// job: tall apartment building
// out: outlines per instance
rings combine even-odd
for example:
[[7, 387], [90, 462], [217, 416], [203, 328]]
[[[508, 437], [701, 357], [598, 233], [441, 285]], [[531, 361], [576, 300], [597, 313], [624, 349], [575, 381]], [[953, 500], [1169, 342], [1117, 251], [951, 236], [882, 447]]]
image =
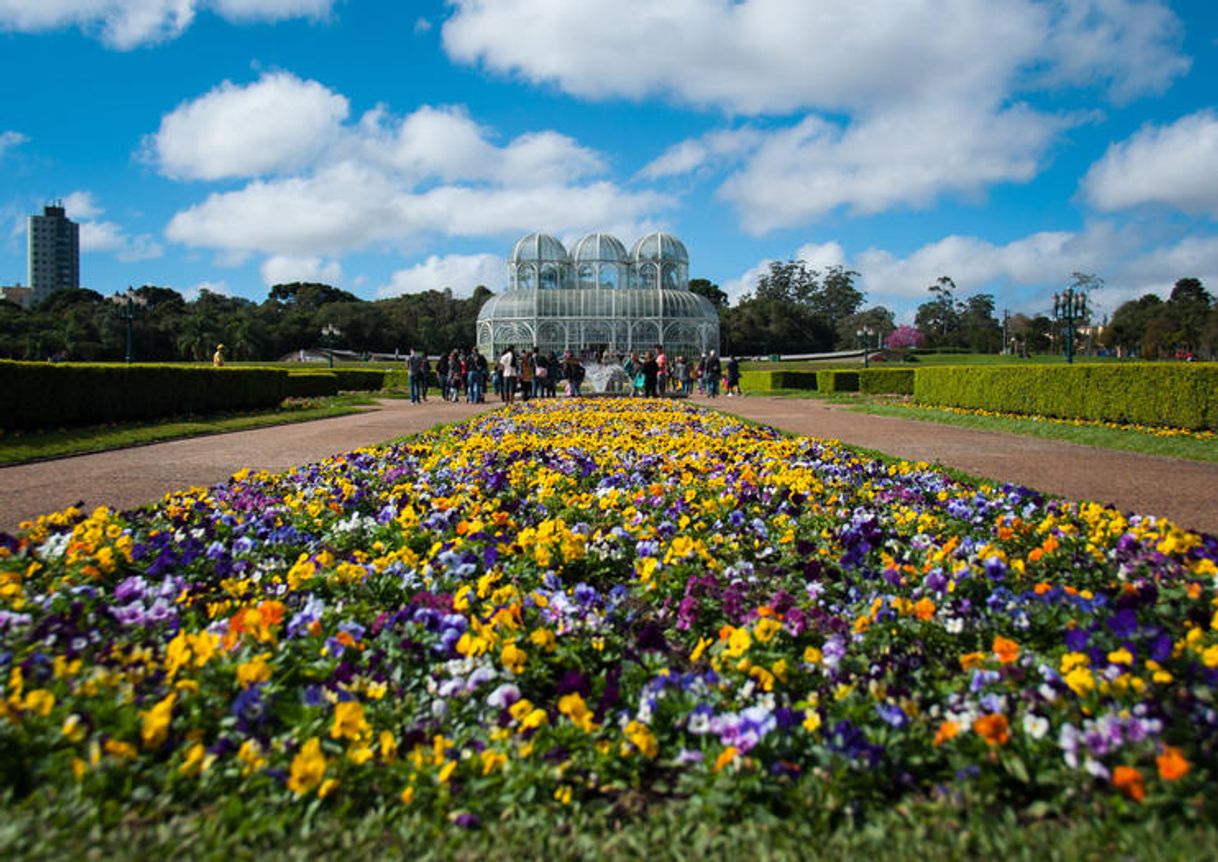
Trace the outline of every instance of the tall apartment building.
[[28, 284], [32, 289], [32, 302], [36, 305], [56, 290], [79, 288], [79, 225], [67, 218], [62, 202], [57, 201], [44, 207], [43, 215], [30, 216], [28, 220]]

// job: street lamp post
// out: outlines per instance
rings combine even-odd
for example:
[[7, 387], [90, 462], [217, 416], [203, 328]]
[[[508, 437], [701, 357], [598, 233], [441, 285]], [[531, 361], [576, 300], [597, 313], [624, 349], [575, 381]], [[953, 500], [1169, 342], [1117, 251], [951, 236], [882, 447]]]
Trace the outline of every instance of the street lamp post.
[[872, 335], [875, 334], [875, 330], [870, 326], [865, 326], [857, 330], [856, 334], [862, 345], [864, 365], [865, 370], [869, 367], [869, 340]]
[[331, 323], [325, 326], [321, 331], [323, 342], [327, 347], [328, 364], [331, 369], [334, 365], [333, 350], [336, 339], [341, 334], [341, 330], [335, 325]]
[[146, 300], [134, 292], [129, 285], [127, 292], [111, 296], [111, 300], [119, 306], [117, 313], [120, 319], [126, 322], [126, 353], [125, 360], [127, 364], [131, 364], [133, 360], [133, 324], [139, 315], [137, 308], [146, 305]]
[[1074, 352], [1074, 338], [1076, 325], [1087, 317], [1087, 301], [1085, 292], [1068, 286], [1061, 294], [1054, 293], [1054, 318], [1060, 325], [1065, 327], [1065, 342], [1066, 360], [1068, 364], [1072, 364]]

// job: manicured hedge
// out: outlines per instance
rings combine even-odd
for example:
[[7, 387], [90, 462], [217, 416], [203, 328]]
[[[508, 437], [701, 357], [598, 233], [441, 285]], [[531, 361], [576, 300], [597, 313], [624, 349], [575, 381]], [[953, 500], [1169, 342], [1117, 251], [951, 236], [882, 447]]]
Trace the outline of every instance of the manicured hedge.
[[914, 369], [904, 368], [872, 368], [859, 371], [859, 388], [863, 393], [880, 394], [912, 394], [914, 390]]
[[159, 418], [166, 416], [274, 407], [287, 395], [287, 371], [256, 368], [220, 368], [174, 365], [136, 364], [58, 364], [0, 361], [0, 429], [46, 428]]
[[405, 390], [409, 388], [409, 374], [407, 370], [395, 368], [386, 370], [383, 383], [383, 388], [390, 389], [401, 389]]
[[822, 392], [859, 392], [859, 371], [853, 370], [823, 370], [817, 372], [817, 389]]
[[1164, 363], [1140, 363], [1124, 365], [1098, 364], [1017, 367], [1001, 366], [953, 366], [916, 369], [914, 399], [919, 403], [1070, 418], [1199, 429], [1218, 429], [1218, 364]]
[[787, 370], [763, 371], [750, 370], [741, 372], [741, 379], [740, 383], [742, 391], [749, 392], [771, 391], [778, 389], [792, 389], [813, 390], [817, 388], [816, 372]]
[[330, 371], [294, 371], [289, 373], [288, 380], [288, 396], [302, 398], [333, 396], [339, 391], [339, 383], [338, 376]]
[[339, 391], [378, 391], [384, 388], [386, 369], [362, 369], [336, 368], [331, 370], [337, 377]]

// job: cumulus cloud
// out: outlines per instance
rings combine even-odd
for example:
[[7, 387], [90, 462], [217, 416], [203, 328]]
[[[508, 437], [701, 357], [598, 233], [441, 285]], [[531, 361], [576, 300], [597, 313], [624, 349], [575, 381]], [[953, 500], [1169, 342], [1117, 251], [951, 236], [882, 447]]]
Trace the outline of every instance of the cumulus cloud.
[[116, 222], [102, 219], [104, 210], [95, 200], [91, 192], [79, 190], [71, 193], [64, 200], [65, 213], [80, 224], [80, 251], [85, 252], [102, 252], [111, 253], [120, 261], [133, 262], [161, 257], [163, 253], [163, 247], [149, 234], [131, 235]]
[[11, 130], [0, 132], [0, 156], [4, 155], [6, 151], [14, 148], [28, 141], [28, 137], [21, 133]]
[[1122, 210], [1147, 204], [1160, 204], [1192, 213], [1218, 217], [1218, 115], [1212, 110], [1205, 110], [1184, 117], [1167, 126], [1147, 125], [1127, 140], [1112, 144], [1102, 158], [1091, 167], [1081, 184], [1082, 193], [1090, 205], [1104, 211]]
[[187, 302], [195, 302], [203, 292], [224, 296], [232, 296], [231, 290], [225, 281], [202, 281], [179, 292]]
[[294, 257], [282, 255], [275, 255], [266, 259], [261, 266], [261, 274], [264, 282], [268, 287], [278, 284], [301, 282], [323, 283], [333, 285], [342, 284], [342, 268], [337, 260], [328, 260], [318, 257]]
[[240, 87], [227, 81], [197, 99], [184, 103], [163, 118], [158, 132], [145, 140], [145, 152], [165, 175], [176, 178], [212, 180], [230, 177], [245, 177], [303, 167], [333, 144], [350, 109], [346, 98], [313, 81], [304, 81], [288, 73], [272, 73], [249, 85]]
[[639, 174], [648, 180], [681, 175], [719, 166], [755, 151], [765, 141], [765, 136], [757, 130], [749, 128], [717, 130], [697, 138], [686, 139], [672, 146], [642, 169]]
[[145, 151], [170, 176], [211, 178], [244, 176], [252, 179], [240, 189], [212, 193], [204, 200], [175, 214], [165, 232], [172, 241], [234, 255], [257, 253], [301, 259], [320, 255], [333, 256], [375, 244], [408, 246], [429, 235], [460, 236], [502, 235], [543, 225], [554, 232], [585, 230], [609, 223], [639, 223], [670, 203], [653, 192], [633, 192], [596, 177], [606, 170], [602, 155], [555, 131], [533, 131], [501, 143], [493, 130], [477, 124], [462, 108], [423, 106], [400, 119], [379, 108], [346, 123], [347, 99], [317, 83], [278, 73], [241, 88], [228, 83], [168, 114]]
[[175, 38], [189, 27], [199, 10], [210, 10], [232, 22], [273, 21], [298, 17], [319, 18], [329, 14], [334, 0], [34, 0], [0, 0], [0, 29], [21, 32], [38, 32], [77, 27], [88, 34], [98, 36], [107, 46], [120, 50], [129, 50], [139, 46]]
[[1159, 91], [1188, 67], [1178, 51], [1181, 35], [1177, 19], [1162, 2], [1125, 0], [954, 0], [950, 4], [892, 3], [887, 0], [754, 0], [726, 3], [719, 0], [566, 0], [453, 0], [455, 11], [443, 27], [443, 46], [453, 59], [537, 82], [551, 83], [572, 94], [590, 98], [666, 96], [681, 103], [716, 107], [738, 114], [779, 113], [808, 108], [855, 108], [922, 100], [930, 93], [955, 97], [997, 93], [1015, 81], [1105, 86], [1115, 99]]
[[376, 289], [378, 298], [386, 298], [431, 290], [451, 289], [456, 297], [470, 297], [477, 286], [482, 285], [496, 291], [502, 290], [506, 282], [506, 269], [502, 256], [490, 254], [431, 256], [421, 263], [394, 273], [388, 283]]

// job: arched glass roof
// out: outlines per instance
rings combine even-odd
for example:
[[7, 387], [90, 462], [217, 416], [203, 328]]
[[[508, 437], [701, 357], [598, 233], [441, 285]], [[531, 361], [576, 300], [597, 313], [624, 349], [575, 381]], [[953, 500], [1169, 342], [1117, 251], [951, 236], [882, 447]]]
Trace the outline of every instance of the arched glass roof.
[[581, 263], [616, 263], [625, 264], [629, 262], [629, 257], [624, 245], [615, 237], [606, 233], [593, 233], [584, 237], [576, 243], [572, 250], [572, 260], [577, 265]]
[[518, 240], [513, 248], [510, 260], [512, 264], [531, 262], [558, 262], [567, 263], [570, 259], [564, 246], [559, 240], [547, 234], [541, 233], [532, 233]]
[[648, 261], [673, 261], [688, 264], [689, 260], [687, 250], [681, 241], [673, 235], [662, 232], [655, 232], [642, 237], [635, 245], [631, 254], [632, 259], [637, 262]]

